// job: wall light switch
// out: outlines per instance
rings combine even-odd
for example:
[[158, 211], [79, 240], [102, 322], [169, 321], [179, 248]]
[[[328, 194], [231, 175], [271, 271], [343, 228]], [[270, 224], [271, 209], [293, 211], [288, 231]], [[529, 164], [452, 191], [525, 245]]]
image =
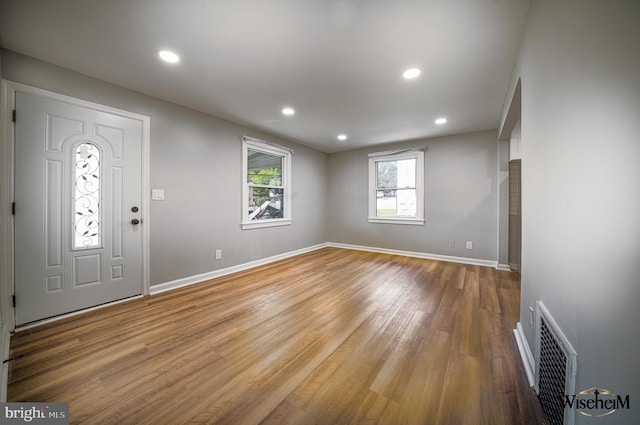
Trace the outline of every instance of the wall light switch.
[[215, 252], [215, 259], [217, 260], [221, 260], [222, 258], [222, 249], [217, 249]]
[[472, 241], [466, 241], [466, 249], [470, 250], [473, 249], [473, 245]]
[[158, 200], [160, 201], [165, 199], [165, 193], [163, 189], [152, 189], [152, 200]]

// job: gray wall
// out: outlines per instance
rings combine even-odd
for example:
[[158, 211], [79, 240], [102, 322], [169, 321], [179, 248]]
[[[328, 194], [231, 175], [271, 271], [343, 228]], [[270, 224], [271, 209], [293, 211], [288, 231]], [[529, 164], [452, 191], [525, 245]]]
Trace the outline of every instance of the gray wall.
[[[267, 257], [326, 242], [325, 211], [327, 188], [327, 155], [304, 146], [265, 134], [192, 110], [119, 87], [9, 51], [2, 50], [2, 77], [9, 80], [149, 116], [151, 120], [150, 188], [165, 189], [166, 201], [150, 201], [150, 284], [157, 284]], [[295, 151], [292, 162], [292, 226], [245, 230], [240, 229], [241, 181], [241, 138], [244, 134], [292, 147]], [[223, 260], [216, 261], [213, 255], [216, 249], [223, 249]]]
[[[385, 145], [333, 154], [329, 158], [328, 233], [330, 242], [335, 242], [451, 256], [467, 257], [493, 261], [497, 259], [498, 146], [496, 130]], [[425, 226], [368, 223], [368, 153], [396, 149], [406, 147], [425, 147]], [[473, 250], [465, 250], [465, 241], [473, 241]], [[449, 248], [449, 240], [455, 240], [455, 248]]]
[[528, 324], [528, 309], [539, 299], [543, 301], [578, 353], [577, 391], [597, 386], [631, 397], [631, 408], [603, 418], [590, 418], [576, 414], [576, 424], [636, 424], [640, 415], [640, 367], [637, 362], [640, 349], [640, 308], [640, 165], [640, 2], [636, 0], [533, 0], [511, 91], [520, 77], [522, 86], [522, 175], [523, 207], [521, 320], [529, 346], [534, 349], [534, 335]]

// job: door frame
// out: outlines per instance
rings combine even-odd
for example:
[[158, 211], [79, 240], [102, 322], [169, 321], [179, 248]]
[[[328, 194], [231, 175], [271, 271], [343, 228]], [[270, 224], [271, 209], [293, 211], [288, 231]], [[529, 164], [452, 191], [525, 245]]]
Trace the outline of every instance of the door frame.
[[0, 309], [0, 326], [10, 331], [15, 331], [15, 310], [13, 306], [13, 297], [15, 285], [14, 267], [15, 251], [14, 217], [12, 213], [12, 204], [14, 200], [15, 150], [15, 135], [12, 117], [12, 112], [15, 108], [15, 98], [16, 92], [26, 93], [86, 108], [121, 116], [142, 122], [142, 203], [141, 207], [144, 226], [142, 228], [142, 286], [141, 291], [143, 295], [149, 295], [149, 236], [150, 216], [149, 212], [150, 202], [149, 196], [150, 146], [150, 117], [80, 99], [3, 79], [0, 82], [0, 127], [3, 131], [0, 135]]

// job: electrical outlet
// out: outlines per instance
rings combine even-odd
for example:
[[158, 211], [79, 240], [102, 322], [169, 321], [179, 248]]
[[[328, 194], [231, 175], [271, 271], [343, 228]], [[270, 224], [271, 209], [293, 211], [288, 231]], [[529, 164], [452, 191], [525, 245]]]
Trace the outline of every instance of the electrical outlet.
[[469, 250], [473, 249], [473, 242], [471, 241], [466, 241], [466, 249]]
[[222, 258], [222, 251], [221, 249], [217, 249], [215, 252], [215, 259], [217, 260], [221, 260]]
[[449, 240], [449, 247], [451, 248], [455, 248], [455, 240]]

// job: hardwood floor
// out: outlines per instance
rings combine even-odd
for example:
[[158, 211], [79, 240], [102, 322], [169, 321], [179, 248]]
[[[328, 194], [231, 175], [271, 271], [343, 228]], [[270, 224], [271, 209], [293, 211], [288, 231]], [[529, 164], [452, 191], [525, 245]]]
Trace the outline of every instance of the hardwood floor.
[[359, 424], [544, 424], [539, 402], [527, 384], [512, 331], [518, 319], [520, 291], [517, 275], [483, 267], [340, 249], [328, 248], [185, 288], [116, 305], [17, 333], [11, 339], [11, 357], [21, 356], [10, 362], [8, 401], [54, 401], [70, 403], [71, 423], [94, 424]]

